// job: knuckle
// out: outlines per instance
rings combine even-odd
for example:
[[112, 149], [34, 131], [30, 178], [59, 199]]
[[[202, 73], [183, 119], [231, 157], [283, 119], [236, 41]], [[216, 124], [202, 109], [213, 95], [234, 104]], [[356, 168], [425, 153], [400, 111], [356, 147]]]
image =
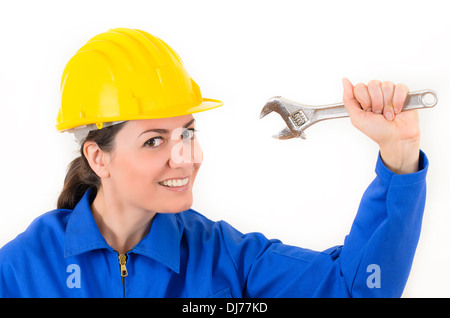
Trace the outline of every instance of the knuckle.
[[365, 93], [363, 92], [367, 89], [366, 88], [365, 84], [361, 83], [359, 83], [355, 85], [354, 88], [355, 93], [360, 94]]
[[372, 80], [368, 82], [368, 85], [369, 89], [377, 88], [380, 87], [381, 83], [379, 80]]
[[409, 88], [405, 85], [403, 84], [399, 84], [396, 86], [396, 90], [398, 90], [398, 91], [403, 93], [406, 94], [409, 92]]
[[355, 84], [354, 88], [357, 89], [364, 89], [365, 85], [364, 83], [358, 83], [356, 84]]
[[389, 81], [385, 81], [381, 83], [383, 90], [393, 90], [395, 86], [395, 84], [393, 82]]

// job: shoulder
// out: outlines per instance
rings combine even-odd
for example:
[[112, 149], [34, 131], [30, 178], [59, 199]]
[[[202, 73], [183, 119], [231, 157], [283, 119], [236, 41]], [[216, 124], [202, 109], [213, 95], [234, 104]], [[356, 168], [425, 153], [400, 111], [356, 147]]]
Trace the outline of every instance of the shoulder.
[[263, 249], [272, 244], [280, 242], [279, 240], [269, 240], [260, 232], [243, 233], [225, 221], [213, 221], [198, 212], [191, 209], [184, 212], [178, 213], [177, 215], [184, 228], [184, 236], [188, 238], [192, 237], [198, 240], [207, 241], [212, 243], [225, 245], [229, 251], [245, 249], [254, 249], [258, 250]]
[[194, 231], [195, 232], [201, 231], [202, 232], [208, 232], [212, 230], [219, 225], [220, 222], [217, 222], [210, 219], [196, 211], [190, 208], [189, 210], [175, 214], [180, 223], [183, 224], [184, 231], [190, 232]]
[[[27, 229], [5, 245], [0, 250], [0, 297], [24, 297], [24, 295], [36, 295], [33, 288], [41, 289], [45, 287], [41, 284], [44, 278], [56, 263], [48, 261], [58, 259], [64, 255], [64, 243], [65, 229], [68, 218], [72, 211], [70, 210], [53, 210], [38, 217], [29, 225]], [[31, 290], [31, 294], [26, 294]]]
[[184, 230], [185, 234], [190, 235], [200, 235], [209, 237], [213, 235], [217, 235], [222, 238], [224, 234], [231, 233], [238, 237], [243, 236], [243, 234], [226, 222], [222, 220], [218, 221], [214, 221], [210, 219], [198, 212], [192, 209], [185, 211], [177, 214], [178, 219], [183, 225]]
[[50, 246], [53, 248], [59, 245], [63, 246], [65, 229], [67, 222], [72, 210], [54, 210], [43, 214], [35, 219], [28, 227], [25, 231], [21, 233], [15, 238], [3, 246], [0, 250], [0, 263], [3, 263], [7, 260], [11, 260], [24, 257], [27, 255], [31, 255], [41, 253]]

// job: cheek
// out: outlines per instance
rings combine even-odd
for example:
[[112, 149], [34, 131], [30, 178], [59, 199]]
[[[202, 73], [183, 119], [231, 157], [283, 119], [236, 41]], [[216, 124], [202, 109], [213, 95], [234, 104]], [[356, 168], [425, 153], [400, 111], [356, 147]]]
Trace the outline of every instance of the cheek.
[[149, 186], [156, 183], [158, 174], [164, 168], [165, 161], [155, 156], [151, 157], [147, 154], [122, 155], [116, 159], [112, 168], [111, 178], [116, 185], [124, 190], [125, 193], [134, 196], [133, 194], [138, 194], [142, 192], [148, 192]]

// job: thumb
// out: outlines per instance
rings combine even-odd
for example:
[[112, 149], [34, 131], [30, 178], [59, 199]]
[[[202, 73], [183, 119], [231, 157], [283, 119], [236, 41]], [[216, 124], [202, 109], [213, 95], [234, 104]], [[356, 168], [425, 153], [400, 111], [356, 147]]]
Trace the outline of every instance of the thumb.
[[342, 80], [343, 86], [343, 99], [345, 107], [351, 118], [358, 117], [364, 112], [361, 107], [360, 103], [356, 100], [354, 93], [354, 89], [353, 85], [347, 78], [343, 78]]

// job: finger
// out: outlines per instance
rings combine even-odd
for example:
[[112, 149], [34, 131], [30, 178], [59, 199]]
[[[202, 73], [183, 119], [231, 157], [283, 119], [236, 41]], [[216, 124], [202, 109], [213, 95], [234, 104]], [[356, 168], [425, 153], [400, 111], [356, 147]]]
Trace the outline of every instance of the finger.
[[358, 114], [358, 113], [363, 111], [362, 110], [360, 104], [356, 99], [354, 93], [354, 88], [352, 84], [347, 78], [343, 78], [342, 82], [344, 90], [343, 95], [343, 100], [347, 111], [351, 117]]
[[397, 114], [401, 112], [403, 108], [406, 99], [409, 92], [409, 90], [407, 86], [403, 84], [397, 84], [395, 88], [393, 98], [393, 105], [395, 114]]
[[362, 83], [360, 83], [354, 86], [354, 95], [356, 99], [360, 104], [362, 109], [366, 111], [371, 111], [372, 109], [372, 105], [370, 96], [366, 85]]
[[389, 81], [384, 81], [381, 86], [382, 88], [384, 104], [383, 113], [387, 120], [391, 121], [394, 119], [394, 115], [393, 98], [394, 94], [395, 84]]
[[383, 95], [381, 86], [381, 82], [377, 80], [372, 80], [367, 85], [369, 93], [371, 100], [372, 107], [372, 111], [377, 114], [381, 114], [383, 111], [384, 106]]

